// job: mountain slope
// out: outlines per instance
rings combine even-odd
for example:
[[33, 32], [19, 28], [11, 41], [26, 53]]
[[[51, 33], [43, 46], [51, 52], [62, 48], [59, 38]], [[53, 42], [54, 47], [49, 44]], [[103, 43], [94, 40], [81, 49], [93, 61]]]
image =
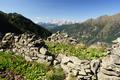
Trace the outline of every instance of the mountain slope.
[[92, 44], [98, 42], [105, 42], [109, 43], [113, 40], [120, 36], [120, 14], [115, 14], [117, 15], [108, 16], [104, 15], [106, 16], [102, 16], [95, 19], [90, 19], [80, 24], [79, 24], [63, 25], [59, 27], [53, 29], [50, 31], [57, 32], [55, 31], [60, 31], [67, 32], [69, 35], [79, 39], [80, 41], [88, 44]]
[[0, 26], [0, 32], [3, 33], [9, 32], [18, 33], [26, 33], [24, 32], [33, 33], [39, 35], [43, 38], [47, 38], [46, 37], [51, 35], [51, 31], [50, 33], [47, 29], [45, 29], [42, 27], [34, 23], [30, 20], [19, 14], [15, 13], [11, 13], [7, 14], [2, 12], [0, 12], [0, 24], [1, 28]]

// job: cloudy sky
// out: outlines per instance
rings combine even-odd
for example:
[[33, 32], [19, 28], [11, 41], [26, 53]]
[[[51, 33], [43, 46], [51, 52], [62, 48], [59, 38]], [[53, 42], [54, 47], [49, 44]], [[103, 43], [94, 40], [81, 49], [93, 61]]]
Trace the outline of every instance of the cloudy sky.
[[98, 16], [105, 15], [110, 15], [115, 14], [120, 12], [120, 0], [1, 0], [0, 3], [0, 10], [8, 13], [9, 12], [16, 12], [21, 14], [31, 19], [36, 22], [43, 21], [48, 21], [53, 19], [57, 19], [74, 20], [78, 20], [83, 21], [90, 18], [94, 18]]

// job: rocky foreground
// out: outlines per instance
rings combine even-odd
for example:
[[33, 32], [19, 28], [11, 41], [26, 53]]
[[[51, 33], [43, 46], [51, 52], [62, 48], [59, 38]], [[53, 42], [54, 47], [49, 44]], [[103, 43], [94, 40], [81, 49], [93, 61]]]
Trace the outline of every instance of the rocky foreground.
[[[65, 80], [69, 80], [73, 78], [76, 80], [120, 80], [120, 43], [119, 39], [115, 40], [113, 45], [112, 48], [109, 49], [106, 56], [96, 60], [81, 60], [76, 57], [72, 56], [68, 56], [66, 55], [60, 54], [57, 56], [54, 55], [48, 51], [47, 47], [44, 42], [40, 37], [30, 34], [26, 34], [16, 35], [13, 33], [7, 33], [4, 35], [1, 34], [0, 39], [0, 50], [3, 51], [9, 51], [13, 52], [17, 55], [21, 55], [22, 56], [28, 61], [34, 61], [40, 63], [45, 63], [51, 66], [53, 66], [57, 68], [60, 67], [63, 69], [66, 77]], [[49, 39], [51, 39], [50, 37]]]

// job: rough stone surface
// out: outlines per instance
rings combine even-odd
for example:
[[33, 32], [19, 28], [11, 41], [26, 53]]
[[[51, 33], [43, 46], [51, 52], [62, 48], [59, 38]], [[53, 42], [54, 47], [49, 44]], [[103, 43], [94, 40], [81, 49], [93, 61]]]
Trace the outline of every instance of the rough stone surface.
[[98, 75], [98, 80], [120, 80], [120, 39], [119, 41], [120, 38], [117, 39], [113, 41], [115, 43], [113, 44], [111, 49], [109, 49], [109, 54], [105, 57], [102, 59], [102, 64], [101, 62], [100, 70], [97, 75]]
[[91, 69], [94, 74], [96, 74], [100, 66], [100, 60], [92, 60], [90, 64], [91, 65]]
[[[72, 76], [77, 78], [75, 79], [78, 80], [85, 80], [83, 79], [88, 80], [92, 77], [92, 75], [91, 77], [92, 73], [90, 67], [90, 61], [86, 60], [81, 60], [76, 57], [72, 56], [66, 56], [61, 54], [61, 55], [56, 56], [60, 59], [58, 60], [62, 60], [60, 61], [61, 63], [60, 62], [61, 68], [63, 68], [64, 71], [67, 77], [66, 76], [66, 80], [69, 79], [69, 78], [71, 74], [71, 78]], [[89, 79], [85, 79], [88, 77]]]
[[71, 37], [69, 37], [67, 33], [62, 33], [58, 31], [59, 32], [57, 32], [53, 34], [49, 37], [48, 38], [49, 42], [50, 41], [61, 43], [61, 42], [64, 43], [77, 44], [78, 42], [79, 41]]
[[40, 63], [45, 63], [43, 62], [50, 64], [51, 64], [53, 60], [53, 56], [50, 54], [48, 52], [47, 48], [45, 48], [45, 45], [43, 40], [39, 37], [32, 34], [26, 34], [16, 35], [13, 33], [6, 33], [1, 40], [3, 41], [1, 41], [0, 50], [3, 51], [8, 51], [8, 50], [13, 52], [17, 55], [21, 55], [22, 56], [28, 61], [36, 61]]

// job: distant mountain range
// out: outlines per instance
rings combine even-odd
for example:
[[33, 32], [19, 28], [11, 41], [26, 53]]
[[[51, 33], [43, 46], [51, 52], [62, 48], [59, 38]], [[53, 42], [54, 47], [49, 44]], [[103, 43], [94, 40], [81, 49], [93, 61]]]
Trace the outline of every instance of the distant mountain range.
[[77, 38], [82, 42], [84, 43], [91, 44], [98, 42], [103, 42], [112, 43], [110, 42], [118, 37], [120, 37], [120, 14], [116, 14], [116, 15], [109, 16], [105, 15], [106, 16], [101, 16], [95, 19], [88, 19], [87, 21], [80, 23], [71, 24], [67, 25], [63, 25], [56, 27], [55, 27], [52, 29], [51, 30], [52, 32], [61, 31], [68, 33], [71, 36]]
[[49, 30], [50, 30], [57, 27], [64, 25], [68, 25], [72, 24], [79, 23], [79, 21], [75, 21], [65, 20], [52, 20], [48, 22], [47, 23], [41, 22], [36, 23], [39, 25], [41, 25], [45, 28]]
[[30, 19], [26, 18], [20, 14], [16, 13], [8, 13], [8, 14], [1, 11], [0, 12], [0, 27], [1, 25], [0, 30], [1, 33], [11, 32], [19, 34], [24, 33], [31, 33], [41, 36], [42, 38], [46, 38], [46, 37], [51, 35], [51, 32], [50, 32], [46, 29], [37, 24], [33, 23]]

